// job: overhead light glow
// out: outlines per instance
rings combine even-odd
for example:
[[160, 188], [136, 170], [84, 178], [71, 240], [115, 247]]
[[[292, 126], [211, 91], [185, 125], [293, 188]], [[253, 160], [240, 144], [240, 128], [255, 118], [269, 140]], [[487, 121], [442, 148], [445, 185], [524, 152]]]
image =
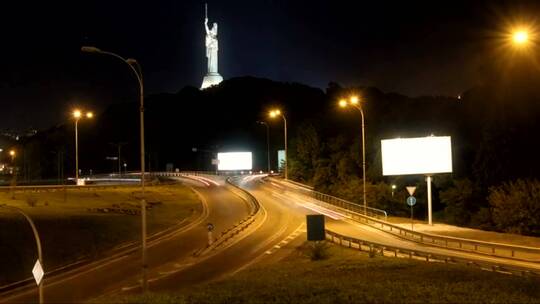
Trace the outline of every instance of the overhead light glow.
[[515, 32], [514, 31], [512, 38], [514, 43], [520, 45], [518, 44], [523, 44], [527, 42], [528, 40], [528, 32], [524, 30], [519, 30]]

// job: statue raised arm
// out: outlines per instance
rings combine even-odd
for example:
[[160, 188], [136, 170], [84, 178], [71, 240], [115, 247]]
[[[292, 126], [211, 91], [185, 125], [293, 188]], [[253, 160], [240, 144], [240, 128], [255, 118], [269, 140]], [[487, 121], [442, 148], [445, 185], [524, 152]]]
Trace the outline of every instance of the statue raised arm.
[[204, 23], [206, 35], [205, 40], [207, 62], [208, 64], [208, 73], [204, 78], [202, 87], [203, 89], [210, 86], [215, 85], [222, 81], [223, 79], [218, 72], [218, 48], [219, 50], [218, 41], [218, 26], [216, 22], [213, 23], [211, 27], [207, 26], [209, 21], [207, 11], [207, 6], [205, 3], [205, 16]]

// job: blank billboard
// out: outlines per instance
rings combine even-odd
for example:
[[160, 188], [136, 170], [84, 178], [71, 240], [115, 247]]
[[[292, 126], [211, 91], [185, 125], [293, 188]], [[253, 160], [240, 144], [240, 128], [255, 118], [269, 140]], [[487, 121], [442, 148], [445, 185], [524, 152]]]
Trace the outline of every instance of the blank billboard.
[[233, 170], [252, 170], [252, 152], [227, 152], [225, 153], [218, 153], [218, 170], [222, 171]]
[[444, 173], [448, 173], [452, 172], [451, 136], [429, 136], [431, 137], [409, 138], [404, 138], [381, 140], [382, 164], [384, 176], [391, 175], [425, 174]]

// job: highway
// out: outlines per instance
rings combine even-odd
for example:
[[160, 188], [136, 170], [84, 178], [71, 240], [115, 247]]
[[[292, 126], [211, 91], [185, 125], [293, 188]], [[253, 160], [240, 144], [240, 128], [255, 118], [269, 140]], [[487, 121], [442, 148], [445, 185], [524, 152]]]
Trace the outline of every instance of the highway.
[[[251, 209], [246, 202], [223, 187], [212, 183], [196, 182], [184, 179], [184, 182], [192, 186], [200, 195], [203, 200], [204, 209], [201, 215], [192, 219], [181, 228], [154, 241], [149, 243], [148, 256], [149, 274], [153, 274], [155, 269], [172, 262], [181, 264], [192, 257], [194, 252], [206, 247], [208, 240], [206, 224], [210, 222], [214, 224], [217, 235], [247, 215]], [[44, 297], [46, 302], [63, 303], [79, 302], [105, 294], [120, 290], [133, 279], [140, 280], [140, 247], [133, 252], [123, 254], [82, 267], [68, 273], [50, 278], [45, 277]], [[30, 303], [37, 302], [37, 288], [32, 287], [14, 295], [4, 297], [0, 296], [0, 302], [19, 302]]]
[[[305, 215], [310, 214], [325, 214], [327, 229], [341, 234], [365, 240], [407, 249], [484, 261], [523, 266], [540, 269], [540, 264], [431, 246], [404, 239], [367, 225], [358, 223], [337, 212], [320, 207], [309, 197], [289, 192], [275, 184], [262, 182], [264, 175], [250, 175], [235, 179], [237, 184], [255, 197], [260, 205], [260, 210], [253, 218], [253, 222], [245, 229], [218, 246], [205, 249], [208, 237], [207, 222], [215, 225], [214, 237], [218, 237], [221, 233], [248, 216], [253, 208], [247, 200], [231, 190], [225, 183], [225, 178], [217, 176], [194, 177], [199, 181], [181, 179], [195, 188], [205, 203], [206, 213], [172, 235], [155, 242], [149, 250], [149, 287], [152, 292], [171, 291], [178, 291], [193, 285], [220, 279], [233, 274], [254, 264], [274, 263], [286, 256], [305, 240]], [[88, 269], [82, 269], [77, 273], [47, 280], [45, 286], [45, 302], [77, 302], [95, 297], [134, 293], [140, 291], [140, 257], [138, 252], [126, 254]], [[35, 288], [29, 292], [15, 297], [0, 299], [1, 302], [28, 302], [37, 300]]]
[[402, 238], [398, 236], [380, 230], [372, 226], [356, 222], [337, 212], [318, 206], [313, 198], [303, 195], [286, 191], [278, 185], [271, 183], [265, 183], [266, 194], [280, 199], [283, 203], [295, 208], [302, 206], [316, 213], [320, 213], [325, 214], [326, 228], [331, 231], [339, 234], [385, 245], [430, 253], [436, 255], [444, 255], [459, 258], [464, 258], [478, 261], [530, 268], [540, 271], [540, 263], [532, 261], [525, 261], [479, 253], [469, 252], [438, 247], [427, 244], [423, 244]]

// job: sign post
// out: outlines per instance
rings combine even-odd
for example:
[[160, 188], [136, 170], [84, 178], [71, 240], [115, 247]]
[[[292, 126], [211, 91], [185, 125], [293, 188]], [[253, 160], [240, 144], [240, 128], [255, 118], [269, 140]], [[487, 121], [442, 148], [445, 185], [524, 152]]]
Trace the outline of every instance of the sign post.
[[213, 235], [212, 231], [214, 230], [214, 225], [212, 223], [208, 223], [207, 225], [208, 233], [208, 246], [211, 246], [213, 242]]
[[433, 174], [448, 173], [452, 173], [452, 159], [451, 136], [429, 136], [427, 137], [390, 139], [381, 140], [382, 166], [384, 176], [407, 175], [412, 175], [421, 174], [426, 176], [427, 190], [428, 214], [428, 221], [429, 225], [433, 225], [432, 218], [432, 195], [431, 186]]
[[325, 239], [326, 232], [325, 231], [325, 222], [324, 215], [318, 214], [316, 215], [306, 215], [307, 229], [307, 240], [310, 241], [324, 241]]
[[413, 196], [409, 196], [406, 201], [409, 206], [410, 206], [411, 210], [411, 230], [414, 230], [413, 210], [413, 207], [416, 203], [416, 198]]

